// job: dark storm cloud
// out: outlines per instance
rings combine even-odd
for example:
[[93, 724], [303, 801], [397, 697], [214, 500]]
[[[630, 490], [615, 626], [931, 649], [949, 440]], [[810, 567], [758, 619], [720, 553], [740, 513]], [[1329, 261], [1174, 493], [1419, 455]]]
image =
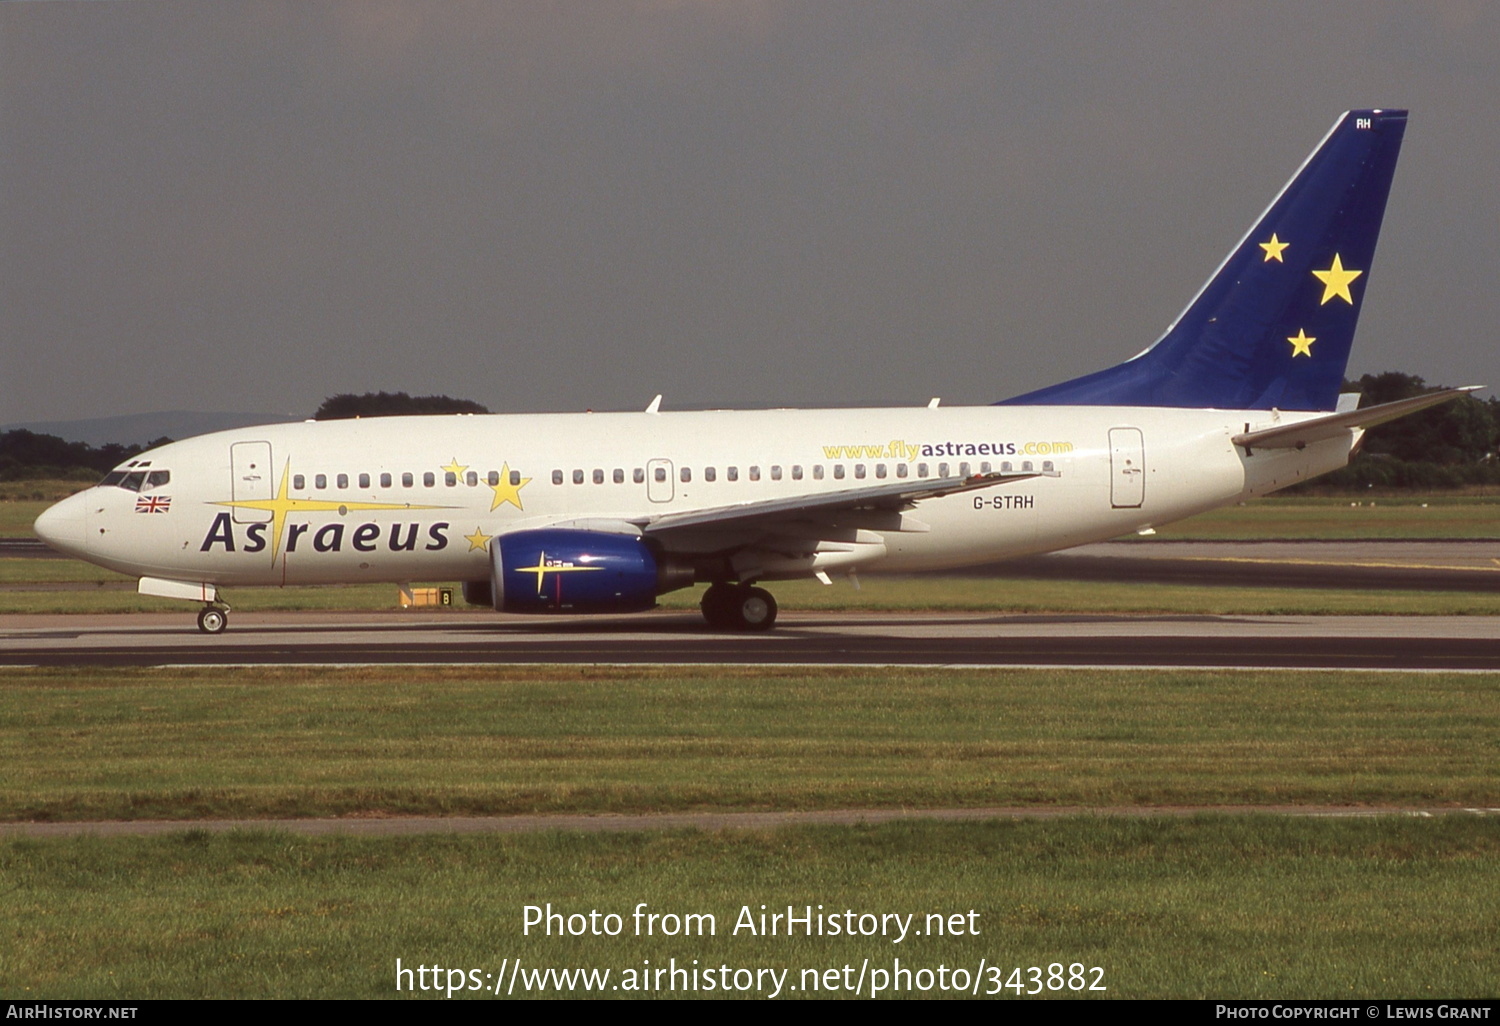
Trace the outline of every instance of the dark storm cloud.
[[304, 3], [11, 4], [0, 6], [0, 209], [3, 213], [0, 422], [187, 408], [309, 412], [327, 393], [384, 389], [461, 394], [503, 411], [635, 406], [664, 390], [668, 403], [984, 402], [1115, 362], [1153, 341], [1344, 108], [1404, 104], [1414, 111], [1350, 372], [1399, 368], [1447, 382], [1500, 383], [1493, 329], [1500, 212], [1489, 175], [1500, 156], [1494, 116], [1500, 17], [1488, 4], [1274, 6], [720, 3], [402, 4]]

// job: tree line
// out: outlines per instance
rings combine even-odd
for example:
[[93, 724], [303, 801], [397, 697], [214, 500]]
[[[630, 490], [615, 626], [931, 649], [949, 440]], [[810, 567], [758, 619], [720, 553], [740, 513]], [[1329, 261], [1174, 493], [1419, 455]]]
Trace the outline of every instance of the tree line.
[[[1297, 489], [1327, 491], [1371, 488], [1421, 490], [1439, 490], [1478, 486], [1500, 486], [1500, 399], [1481, 400], [1467, 396], [1370, 430], [1351, 465]], [[141, 451], [172, 441], [164, 436], [140, 446], [112, 443], [96, 447], [22, 429], [0, 433], [0, 482], [49, 479], [86, 480], [96, 477]], [[402, 392], [334, 395], [325, 399], [313, 416], [320, 420], [419, 414], [489, 413], [484, 405], [440, 395], [414, 397]], [[1345, 383], [1345, 390], [1363, 393], [1362, 407], [1393, 401], [1432, 391], [1422, 378], [1398, 372], [1385, 372]]]

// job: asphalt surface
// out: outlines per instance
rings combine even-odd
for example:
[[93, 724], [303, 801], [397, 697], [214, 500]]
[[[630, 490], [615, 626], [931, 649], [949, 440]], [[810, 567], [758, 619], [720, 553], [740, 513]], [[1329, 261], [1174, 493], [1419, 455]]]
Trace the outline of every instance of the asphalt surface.
[[784, 613], [772, 633], [741, 634], [713, 631], [693, 613], [654, 613], [631, 617], [542, 619], [477, 614], [232, 614], [229, 632], [211, 637], [197, 632], [191, 614], [12, 616], [0, 623], [0, 665], [73, 666], [471, 664], [630, 664], [1182, 667], [1500, 671], [1500, 617], [1127, 616], [876, 613]]

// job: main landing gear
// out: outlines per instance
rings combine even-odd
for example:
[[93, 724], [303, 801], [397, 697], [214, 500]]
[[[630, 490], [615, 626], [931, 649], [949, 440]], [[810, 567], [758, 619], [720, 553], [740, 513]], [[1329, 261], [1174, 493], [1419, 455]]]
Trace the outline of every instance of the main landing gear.
[[200, 631], [211, 635], [220, 634], [227, 629], [229, 607], [224, 605], [206, 605], [200, 611], [197, 618], [197, 624]]
[[718, 629], [748, 631], [762, 631], [770, 629], [775, 622], [778, 609], [774, 597], [764, 589], [743, 584], [714, 583], [705, 593], [700, 605], [703, 615], [710, 626]]

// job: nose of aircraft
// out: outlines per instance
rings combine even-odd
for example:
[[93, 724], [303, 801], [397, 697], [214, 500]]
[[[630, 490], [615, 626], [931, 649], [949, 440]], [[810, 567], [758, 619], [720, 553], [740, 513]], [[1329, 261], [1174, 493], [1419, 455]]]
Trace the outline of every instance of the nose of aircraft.
[[87, 500], [83, 492], [58, 502], [43, 512], [34, 523], [34, 532], [41, 540], [54, 549], [69, 555], [82, 555], [86, 547], [87, 539], [85, 514], [87, 506]]

